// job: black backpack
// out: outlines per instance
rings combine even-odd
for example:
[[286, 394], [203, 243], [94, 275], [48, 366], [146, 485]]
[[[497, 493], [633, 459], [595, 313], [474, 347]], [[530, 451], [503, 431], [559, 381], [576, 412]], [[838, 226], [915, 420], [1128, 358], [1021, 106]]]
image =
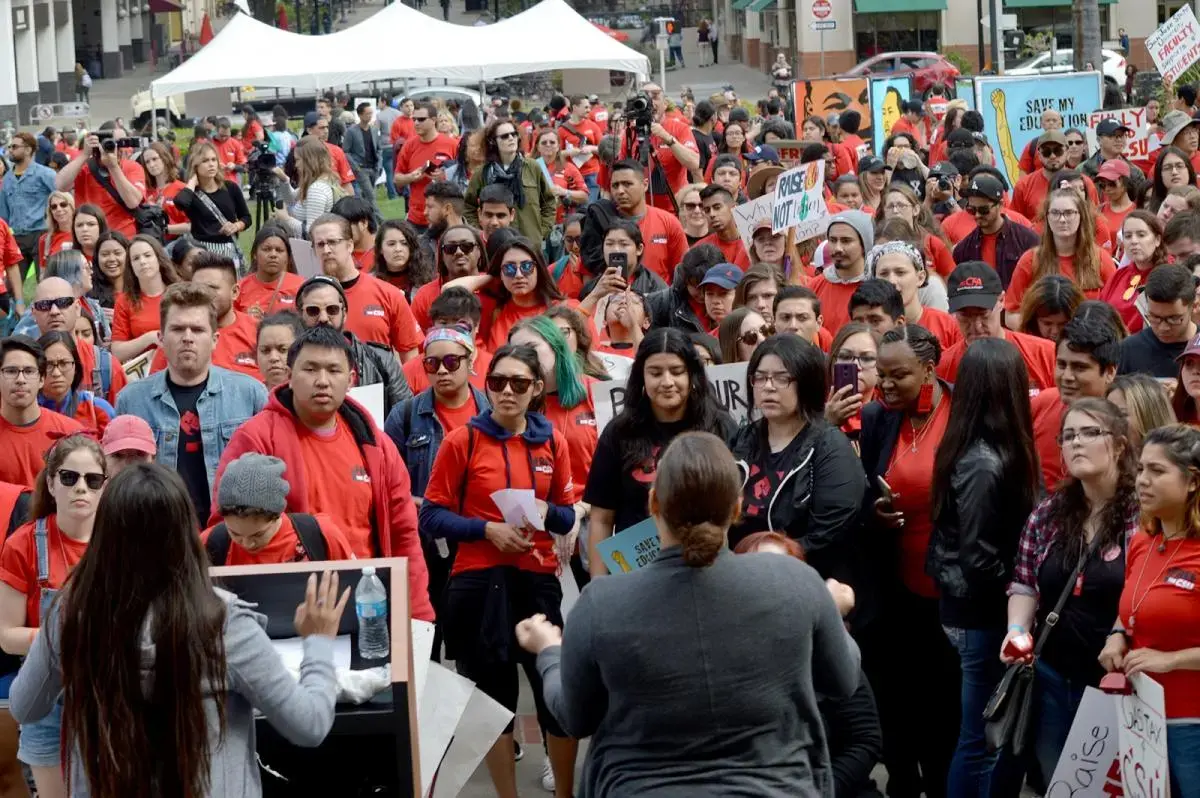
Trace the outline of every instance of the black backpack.
[[593, 275], [603, 274], [605, 268], [603, 245], [604, 235], [615, 220], [622, 218], [611, 200], [600, 200], [588, 204], [581, 230], [581, 261], [585, 269]]
[[[287, 513], [308, 556], [309, 561], [324, 561], [328, 559], [327, 547], [319, 525], [314, 516], [300, 513]], [[213, 528], [206, 543], [206, 550], [212, 566], [223, 566], [227, 564], [231, 541], [226, 524], [222, 522]]]

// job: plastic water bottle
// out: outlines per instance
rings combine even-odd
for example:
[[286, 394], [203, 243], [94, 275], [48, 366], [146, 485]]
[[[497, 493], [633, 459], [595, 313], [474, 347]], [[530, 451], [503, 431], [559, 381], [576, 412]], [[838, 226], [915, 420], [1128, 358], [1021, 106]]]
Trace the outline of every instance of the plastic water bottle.
[[386, 659], [390, 653], [387, 598], [382, 582], [376, 574], [374, 567], [363, 567], [362, 576], [355, 590], [355, 601], [358, 624], [358, 643], [360, 656], [364, 659]]

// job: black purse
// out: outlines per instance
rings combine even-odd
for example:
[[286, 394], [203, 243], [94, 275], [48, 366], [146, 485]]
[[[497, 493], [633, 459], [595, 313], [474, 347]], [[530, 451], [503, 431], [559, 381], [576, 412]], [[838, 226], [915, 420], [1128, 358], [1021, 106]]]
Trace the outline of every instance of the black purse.
[[[1025, 751], [1032, 719], [1035, 670], [1032, 664], [1016, 663], [1009, 666], [984, 709], [985, 737], [988, 751], [993, 753], [1007, 747], [1014, 755], [1019, 756]], [[1079, 559], [1053, 609], [1047, 616], [1033, 650], [1033, 660], [1038, 657], [1068, 598], [1072, 593], [1082, 569], [1097, 549], [1101, 537], [1098, 533]]]

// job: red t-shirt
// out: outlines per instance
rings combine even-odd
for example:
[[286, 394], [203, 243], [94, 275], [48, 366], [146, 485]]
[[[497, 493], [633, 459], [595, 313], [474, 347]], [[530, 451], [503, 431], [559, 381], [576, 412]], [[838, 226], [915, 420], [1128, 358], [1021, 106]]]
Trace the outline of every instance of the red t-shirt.
[[[310, 555], [305, 549], [289, 515], [285, 513], [282, 517], [279, 529], [266, 546], [253, 552], [243, 547], [231, 538], [225, 565], [260, 565], [310, 561]], [[326, 559], [331, 560], [345, 560], [354, 559], [354, 553], [344, 533], [330, 516], [317, 514], [316, 519], [326, 545]], [[212, 532], [212, 526], [201, 534], [201, 542], [206, 544]]]
[[[585, 118], [579, 122], [565, 122], [558, 127], [558, 136], [563, 149], [569, 146], [576, 149], [589, 145], [595, 146], [599, 144], [602, 134], [598, 126], [589, 119]], [[577, 168], [582, 175], [589, 175], [599, 173], [599, 158], [594, 155]]]
[[575, 503], [582, 500], [598, 439], [598, 435], [593, 402], [589, 391], [583, 402], [571, 409], [563, 408], [557, 394], [547, 394], [543, 413], [557, 431], [566, 439], [570, 454]]
[[[688, 170], [678, 160], [669, 146], [657, 137], [652, 137], [651, 142], [654, 146], [672, 195], [664, 193], [655, 193], [652, 197], [652, 205], [669, 212], [673, 212], [673, 196], [689, 182]], [[699, 151], [690, 125], [682, 119], [668, 114], [661, 123], [668, 133], [686, 149], [698, 153]], [[620, 159], [629, 157], [624, 139], [621, 146]]]
[[1058, 442], [1058, 436], [1061, 430], [1062, 419], [1068, 406], [1062, 401], [1057, 386], [1044, 390], [1031, 400], [1031, 407], [1033, 422], [1034, 445], [1040, 461], [1044, 485], [1047, 492], [1052, 492], [1062, 476], [1063, 468], [1061, 449]]
[[[641, 261], [645, 267], [659, 275], [668, 285], [672, 284], [676, 266], [680, 263], [689, 248], [686, 234], [680, 222], [674, 215], [655, 207], [647, 207], [647, 211], [637, 223], [643, 239], [644, 249]], [[748, 265], [749, 261], [739, 237], [736, 241], [718, 245], [725, 252], [725, 247], [732, 244], [742, 251]], [[715, 243], [707, 240], [716, 236], [710, 236], [696, 243]], [[741, 266], [745, 270], [749, 266]]]
[[[428, 144], [415, 135], [409, 138], [397, 153], [395, 164], [395, 173], [409, 173], [429, 162], [441, 165], [456, 159], [459, 142], [447, 135], [439, 134]], [[425, 211], [425, 191], [431, 181], [428, 175], [424, 175], [409, 186], [410, 194], [408, 209], [408, 221], [422, 227], [429, 223]]]
[[[958, 244], [975, 230], [976, 226], [975, 217], [964, 209], [960, 209], [942, 219], [941, 223], [942, 229], [952, 244]], [[1023, 215], [1010, 208], [1005, 208], [1003, 215], [1010, 221], [1032, 229], [1032, 223]], [[993, 251], [994, 249], [994, 235], [993, 238]]]
[[1039, 169], [1020, 178], [1015, 187], [1013, 193], [1012, 207], [1023, 215], [1032, 220], [1039, 218], [1042, 205], [1049, 190], [1049, 181], [1043, 170]]
[[[1003, 338], [1016, 346], [1027, 366], [1031, 396], [1035, 396], [1041, 391], [1055, 386], [1055, 366], [1056, 354], [1054, 341], [1010, 330], [1003, 330]], [[965, 338], [943, 354], [938, 367], [938, 376], [949, 382], [955, 382], [959, 364], [968, 347]]]
[[163, 295], [153, 296], [141, 295], [139, 305], [135, 308], [128, 294], [122, 293], [116, 296], [112, 326], [112, 340], [118, 342], [132, 340], [146, 333], [160, 329], [160, 309]]
[[937, 337], [944, 352], [962, 341], [962, 334], [955, 318], [947, 312], [932, 307], [923, 307], [920, 318], [913, 322], [927, 329]]
[[1110, 251], [1116, 253], [1118, 249], [1118, 233], [1123, 227], [1123, 223], [1125, 219], [1137, 206], [1132, 204], [1124, 211], [1116, 211], [1106, 202], [1100, 209], [1100, 213], [1105, 220], [1111, 233], [1110, 238]]
[[[1035, 249], [1026, 250], [1018, 261], [1008, 288], [1005, 293], [1005, 311], [1016, 312], [1020, 309], [1021, 300], [1033, 281]], [[1116, 272], [1116, 267], [1111, 258], [1103, 250], [1100, 254], [1100, 278], [1102, 286], [1106, 284]], [[1058, 256], [1059, 270], [1062, 275], [1077, 283], [1074, 271], [1074, 255]], [[1102, 288], [1083, 290], [1084, 295], [1089, 299], [1099, 298]]]
[[982, 261], [991, 265], [994, 270], [997, 269], [997, 249], [998, 233], [996, 234], [981, 234], [980, 239], [981, 245], [980, 256]]
[[[43, 233], [38, 240], [38, 256], [39, 262], [43, 263], [50, 255], [73, 248], [73, 237], [70, 232], [62, 231], [57, 231], [53, 233]], [[47, 236], [50, 236], [49, 250], [47, 253]]]
[[410, 117], [403, 115], [399, 115], [393, 122], [389, 132], [390, 139], [394, 148], [398, 148], [402, 147], [406, 140], [414, 136], [415, 132], [415, 124]]
[[935, 272], [944, 278], [948, 278], [956, 266], [953, 256], [950, 250], [940, 238], [928, 233], [925, 238], [924, 247], [927, 264], [931, 264]]
[[36, 628], [40, 626], [40, 611], [41, 587], [61, 589], [74, 567], [79, 562], [87, 548], [87, 542], [73, 540], [59, 530], [55, 514], [46, 517], [47, 535], [48, 573], [45, 585], [39, 585], [35, 532], [35, 522], [27, 523], [18, 528], [4, 543], [0, 551], [0, 581], [26, 596], [25, 621], [24, 626]]
[[[416, 357], [404, 363], [402, 369], [412, 393], [416, 395], [430, 387], [429, 375], [424, 371], [422, 357]], [[468, 380], [471, 384], [480, 390], [484, 390], [487, 372], [491, 361], [491, 354], [482, 348], [477, 348], [475, 363]]]
[[234, 304], [234, 309], [260, 319], [265, 316], [280, 311], [297, 311], [295, 304], [297, 293], [305, 279], [298, 274], [286, 272], [273, 282], [267, 283], [261, 280], [256, 273], [249, 274], [238, 282], [239, 292]]
[[[411, 308], [412, 313], [421, 330], [427, 331], [433, 327], [433, 321], [430, 315], [430, 309], [434, 301], [441, 295], [443, 282], [439, 277], [417, 289], [413, 297]], [[481, 302], [481, 317], [484, 323], [489, 323], [495, 307], [495, 301], [489, 296], [477, 292], [476, 296]]]
[[238, 173], [233, 167], [239, 165], [244, 165], [246, 161], [246, 153], [241, 141], [235, 137], [231, 136], [223, 140], [214, 137], [211, 142], [217, 151], [219, 162], [224, 171], [225, 180], [238, 183]]
[[356, 179], [352, 168], [342, 148], [328, 142], [324, 143], [330, 155], [332, 164], [333, 171], [338, 175], [342, 184], [353, 183]]
[[367, 273], [361, 273], [352, 286], [344, 289], [348, 307], [345, 327], [363, 341], [374, 342], [391, 347], [400, 354], [420, 347], [422, 338], [408, 301], [400, 290]]
[[[76, 337], [75, 341], [83, 374], [80, 387], [98, 393], [104, 376], [100, 375], [101, 383], [93, 380], [94, 372], [97, 367], [97, 356], [95, 348], [90, 342]], [[123, 366], [119, 360], [109, 352], [110, 371], [109, 380], [110, 391], [104, 397], [115, 407], [117, 394], [126, 386], [128, 381]]]
[[1134, 264], [1129, 264], [1117, 270], [1101, 289], [1099, 298], [1111, 305], [1118, 311], [1130, 334], [1140, 331], [1145, 323], [1135, 304], [1138, 295], [1144, 287], [1150, 271], [1142, 271]]
[[[96, 204], [104, 213], [110, 229], [116, 230], [131, 238], [137, 233], [136, 225], [131, 211], [117, 202], [109, 192], [102, 187], [92, 174], [90, 166], [85, 165], [76, 179], [74, 186], [76, 207], [86, 204]], [[122, 159], [120, 163], [121, 170], [128, 180], [144, 194], [146, 187], [146, 179], [142, 167], [132, 160]]]
[[[18, 243], [11, 229], [6, 221], [0, 218], [0, 267], [4, 267], [1, 271], [21, 263], [23, 259]], [[4, 283], [3, 274], [0, 274], [0, 287], [4, 287], [0, 293], [7, 293], [7, 287]]]
[[371, 479], [361, 452], [351, 432], [339, 417], [335, 432], [326, 438], [301, 425], [297, 425], [300, 447], [304, 461], [309, 506], [314, 514], [321, 513], [331, 516], [342, 531], [356, 557], [361, 559], [377, 556], [372, 529], [373, 508]]
[[436, 400], [433, 404], [436, 415], [443, 429], [443, 434], [464, 426], [473, 417], [478, 414], [479, 410], [473, 398], [469, 397], [467, 402], [457, 408], [451, 408]]
[[214, 365], [241, 373], [261, 381], [262, 377], [257, 365], [257, 320], [248, 314], [238, 313], [233, 323], [219, 330], [218, 338], [212, 354], [212, 361]]
[[[1139, 531], [1127, 544], [1125, 584], [1119, 603], [1119, 618], [1131, 637], [1130, 649], [1147, 648], [1168, 652], [1200, 647], [1200, 591], [1196, 588], [1200, 577], [1200, 539], [1187, 538], [1165, 541], [1165, 551], [1158, 548], [1163, 538]], [[1164, 690], [1166, 718], [1200, 718], [1200, 671], [1178, 669], [1169, 673], [1149, 674]]]
[[[550, 176], [552, 184], [569, 191], [588, 191], [583, 175], [577, 167], [568, 159], [561, 167], [556, 167]], [[562, 223], [565, 217], [566, 207], [563, 200], [558, 200], [557, 205], [556, 223]]]
[[[695, 243], [696, 245], [711, 244], [719, 248], [728, 263], [732, 263], [740, 268], [744, 272], [750, 268], [750, 262], [748, 254], [740, 236], [727, 241], [722, 239], [715, 233], [711, 233]], [[670, 283], [670, 277], [663, 277]]]
[[539, 302], [533, 306], [523, 307], [510, 300], [495, 310], [491, 316], [490, 323], [483, 325], [487, 327], [485, 348], [493, 352], [506, 342], [508, 334], [512, 327], [524, 319], [540, 315], [547, 310], [547, 306]]
[[[495, 491], [504, 489], [533, 490], [537, 498], [550, 504], [565, 506], [575, 503], [569, 447], [561, 432], [554, 430], [553, 440], [531, 445], [518, 435], [499, 441], [477, 430], [461, 427], [448, 433], [441, 444], [425, 494], [425, 501], [447, 508], [463, 517], [503, 523], [503, 517], [491, 496]], [[453, 568], [453, 574], [499, 566], [510, 566], [537, 573], [555, 573], [558, 564], [551, 535], [545, 531], [534, 531], [532, 538], [534, 548], [528, 553], [501, 553], [488, 539], [460, 542]], [[468, 462], [468, 437], [473, 437], [474, 445]]]
[[73, 433], [82, 431], [83, 427], [75, 420], [41, 407], [37, 421], [28, 425], [16, 427], [0, 416], [0, 450], [5, 453], [0, 459], [0, 481], [32, 488], [45, 463], [45, 454], [59, 439]]
[[[556, 285], [561, 293], [570, 298], [579, 298], [583, 288], [590, 276], [583, 273], [581, 262], [571, 255], [556, 280]], [[551, 274], [557, 271], [557, 262], [551, 265]]]
[[[903, 513], [906, 523], [899, 530], [899, 574], [901, 581], [910, 592], [928, 598], [936, 598], [938, 594], [937, 584], [924, 570], [933, 526], [931, 515], [932, 509], [931, 498], [932, 478], [935, 454], [944, 434], [949, 417], [950, 405], [949, 396], [944, 396], [924, 425], [915, 432], [912, 424], [901, 424], [899, 434], [884, 478], [897, 496], [893, 506], [894, 511]], [[912, 451], [915, 440], [917, 451]]]
[[353, 257], [357, 268], [361, 271], [371, 272], [375, 265], [375, 258], [376, 252], [373, 246], [365, 250], [354, 250]]
[[821, 308], [823, 320], [823, 327], [828, 330], [831, 335], [835, 335], [840, 328], [850, 321], [848, 304], [851, 297], [860, 284], [861, 280], [857, 280], [853, 282], [828, 282], [823, 271], [810, 281], [809, 287], [821, 301]]
[[[187, 223], [189, 219], [185, 212], [177, 206], [175, 199], [178, 194], [186, 185], [182, 180], [174, 180], [160, 190], [156, 189], [148, 180], [146, 192], [148, 202], [159, 204], [166, 213], [170, 224], [180, 224]], [[168, 239], [172, 239], [177, 236], [168, 235]]]

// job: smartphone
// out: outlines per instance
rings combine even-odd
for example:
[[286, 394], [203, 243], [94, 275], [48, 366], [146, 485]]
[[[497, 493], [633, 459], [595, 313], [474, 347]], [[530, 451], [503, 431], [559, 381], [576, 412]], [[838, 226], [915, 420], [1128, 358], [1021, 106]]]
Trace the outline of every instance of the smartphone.
[[432, 161], [428, 161], [422, 170], [426, 173], [431, 173], [435, 171], [439, 168], [438, 164]]
[[833, 367], [833, 387], [835, 393], [844, 387], [851, 386], [853, 390], [850, 392], [854, 394], [857, 390], [859, 367], [857, 363], [835, 363]]
[[274, 206], [276, 210], [282, 210], [284, 207], [284, 202], [281, 200], [275, 200]]
[[607, 264], [609, 268], [619, 268], [622, 276], [627, 279], [628, 275], [629, 267], [627, 254], [623, 252], [613, 252], [608, 255], [607, 260]]
[[877, 483], [880, 489], [882, 498], [889, 503], [893, 502], [894, 495], [890, 485], [886, 482], [882, 476], [877, 476]]

